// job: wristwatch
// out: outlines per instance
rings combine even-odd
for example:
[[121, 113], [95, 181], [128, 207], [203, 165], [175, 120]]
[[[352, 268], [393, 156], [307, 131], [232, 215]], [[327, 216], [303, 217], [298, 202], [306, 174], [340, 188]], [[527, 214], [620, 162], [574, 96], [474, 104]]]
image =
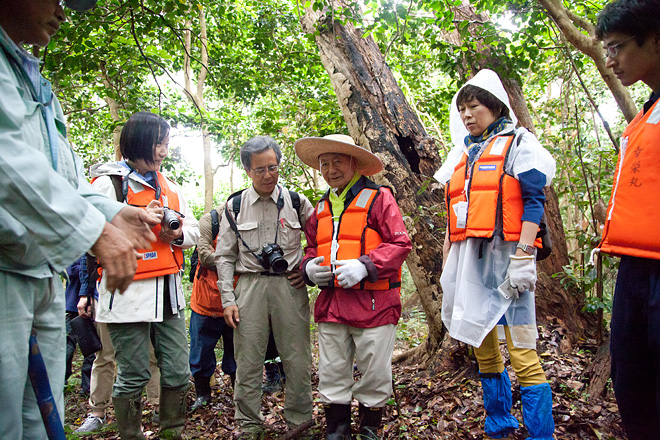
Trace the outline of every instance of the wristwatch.
[[530, 255], [536, 255], [536, 248], [532, 245], [525, 244], [521, 243], [517, 243], [517, 249], [521, 249], [524, 252]]

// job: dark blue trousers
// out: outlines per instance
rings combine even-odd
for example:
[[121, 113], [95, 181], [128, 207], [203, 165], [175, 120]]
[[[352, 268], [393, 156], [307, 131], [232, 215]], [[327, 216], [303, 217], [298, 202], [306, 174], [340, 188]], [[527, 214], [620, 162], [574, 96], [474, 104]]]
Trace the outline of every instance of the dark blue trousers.
[[234, 356], [233, 329], [227, 325], [223, 317], [210, 317], [191, 311], [189, 328], [190, 334], [190, 355], [189, 360], [191, 372], [194, 377], [210, 377], [214, 374], [216, 366], [216, 358], [214, 350], [217, 343], [221, 337], [223, 340], [223, 355], [221, 367], [222, 371], [226, 374], [234, 374], [236, 371], [236, 362]]
[[611, 324], [611, 351], [612, 369], [611, 373], [616, 397], [625, 430], [630, 440], [657, 440], [660, 435], [660, 260], [648, 259], [625, 256], [621, 259], [615, 291]]

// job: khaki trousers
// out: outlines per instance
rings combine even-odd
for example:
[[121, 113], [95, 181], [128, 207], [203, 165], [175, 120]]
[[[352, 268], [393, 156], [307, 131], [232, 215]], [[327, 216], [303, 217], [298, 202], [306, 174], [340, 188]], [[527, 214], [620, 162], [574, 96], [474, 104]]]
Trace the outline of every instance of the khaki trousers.
[[284, 416], [289, 425], [298, 425], [312, 419], [311, 366], [311, 354], [309, 321], [310, 317], [308, 297], [306, 287], [298, 289], [292, 287], [285, 276], [265, 276], [257, 274], [241, 274], [235, 289], [235, 294], [240, 316], [240, 322], [234, 332], [235, 355], [237, 364], [237, 373], [234, 394], [236, 408], [235, 418], [243, 431], [261, 427], [264, 419], [261, 413], [261, 387], [263, 376], [263, 366], [271, 327], [286, 376], [286, 396], [284, 406]]
[[[361, 328], [351, 327], [343, 324], [322, 322], [318, 324], [319, 342], [319, 395], [322, 403], [341, 404], [351, 404], [352, 398], [356, 399], [366, 407], [377, 408], [383, 407], [392, 395], [392, 374], [391, 361], [396, 335], [396, 325], [390, 324], [373, 328]], [[353, 378], [353, 363], [355, 359], [362, 378], [356, 383]]]
[[[547, 382], [546, 377], [539, 360], [536, 350], [516, 348], [511, 339], [510, 331], [508, 326], [504, 326], [507, 345], [510, 357], [511, 364], [516, 374], [518, 381], [521, 386], [529, 386], [542, 384]], [[499, 347], [498, 329], [497, 325], [486, 337], [480, 347], [474, 349], [475, 355], [478, 361], [480, 373], [501, 373], [505, 370]]]

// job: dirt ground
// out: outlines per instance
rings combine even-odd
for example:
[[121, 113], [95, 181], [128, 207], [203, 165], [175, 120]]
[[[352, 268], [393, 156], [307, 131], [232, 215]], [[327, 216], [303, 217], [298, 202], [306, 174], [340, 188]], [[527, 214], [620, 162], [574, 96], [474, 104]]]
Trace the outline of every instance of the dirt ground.
[[[485, 415], [475, 361], [458, 371], [433, 372], [408, 365], [394, 365], [395, 394], [388, 404], [382, 434], [383, 439], [487, 439], [482, 427]], [[590, 364], [597, 349], [596, 342], [588, 339], [567, 354], [560, 354], [562, 329], [557, 326], [540, 327], [539, 353], [554, 394], [553, 409], [557, 439], [624, 439], [617, 407], [610, 388], [604, 398], [590, 398], [585, 393], [587, 385], [582, 373]], [[212, 404], [189, 415], [184, 435], [192, 439], [233, 439], [239, 434], [233, 416], [232, 389], [228, 378], [217, 369]], [[264, 394], [262, 404], [268, 439], [284, 438], [287, 426], [283, 419], [284, 392], [280, 391], [273, 394]], [[87, 412], [86, 396], [81, 395], [74, 375], [65, 391], [67, 439], [80, 438], [72, 433], [83, 421]], [[313, 374], [314, 406], [314, 424], [303, 434], [294, 438], [323, 438], [324, 428], [323, 412], [318, 399], [316, 361], [315, 354]], [[114, 415], [111, 408], [108, 413], [108, 423], [100, 432], [81, 438], [96, 439], [118, 439]], [[147, 439], [157, 438], [158, 425], [152, 422], [153, 408], [144, 402], [143, 429]], [[520, 394], [514, 373], [508, 368], [513, 385], [513, 414], [522, 422]], [[509, 439], [522, 440], [526, 438], [526, 429], [522, 426]], [[405, 349], [407, 341], [399, 341], [397, 350]], [[195, 400], [192, 388], [188, 400], [190, 405]], [[357, 403], [353, 402], [354, 421], [357, 416]], [[353, 432], [358, 432], [354, 423]]]

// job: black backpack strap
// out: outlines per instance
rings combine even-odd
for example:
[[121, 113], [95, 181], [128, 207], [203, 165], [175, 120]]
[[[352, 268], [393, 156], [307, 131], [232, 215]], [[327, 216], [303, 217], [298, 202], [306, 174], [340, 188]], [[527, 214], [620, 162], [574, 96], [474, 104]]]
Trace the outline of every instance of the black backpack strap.
[[[230, 227], [235, 234], [240, 237], [234, 218], [237, 218], [240, 211], [241, 199], [242, 199], [241, 195], [244, 190], [240, 190], [230, 195], [227, 201], [224, 212], [226, 218], [229, 223]], [[232, 206], [233, 216], [230, 214], [228, 205], [230, 204], [230, 201]]]
[[290, 190], [289, 189], [289, 194], [291, 198], [293, 208], [296, 210], [298, 217], [299, 221], [301, 221], [301, 216], [300, 209], [301, 205], [300, 200], [300, 196], [297, 192]]
[[215, 208], [210, 211], [211, 215], [212, 221], [212, 237], [213, 239], [217, 238], [217, 237], [219, 230], [219, 217], [217, 212]]
[[111, 179], [115, 192], [116, 200], [120, 202], [124, 202], [124, 196], [122, 186], [123, 181], [122, 176], [113, 174], [109, 176]]

